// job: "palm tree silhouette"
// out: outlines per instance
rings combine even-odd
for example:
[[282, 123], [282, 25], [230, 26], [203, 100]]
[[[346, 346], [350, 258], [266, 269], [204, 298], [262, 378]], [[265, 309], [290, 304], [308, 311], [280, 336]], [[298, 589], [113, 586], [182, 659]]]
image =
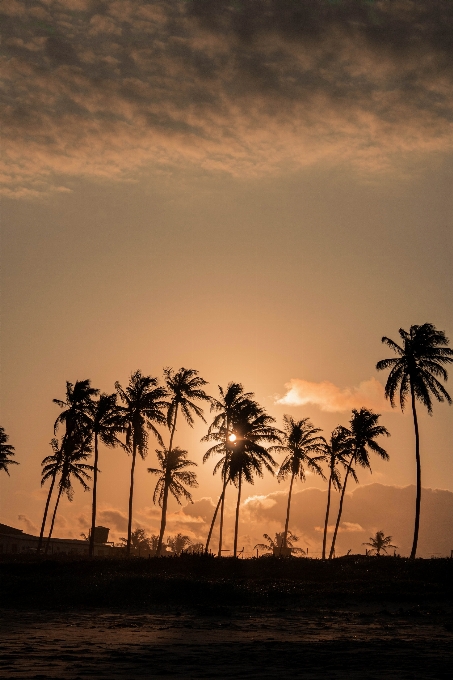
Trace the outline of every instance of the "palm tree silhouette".
[[[51, 524], [45, 547], [45, 553], [47, 554], [61, 497], [64, 492], [67, 496], [72, 503], [74, 491], [72, 484], [72, 479], [79, 482], [85, 491], [90, 490], [86, 482], [91, 479], [87, 471], [93, 471], [93, 467], [85, 462], [91, 456], [92, 450], [90, 445], [91, 437], [91, 431], [84, 437], [77, 433], [70, 438], [66, 438], [55, 453], [55, 470], [61, 470], [61, 474], [58, 486], [59, 489], [52, 517]], [[60, 465], [57, 467], [57, 462], [60, 458], [60, 450], [62, 455]]]
[[[148, 468], [148, 472], [159, 476], [153, 496], [153, 502], [158, 503], [162, 510], [161, 530], [165, 530], [168, 501], [168, 496], [170, 492], [181, 506], [181, 496], [193, 503], [191, 493], [184, 487], [197, 488], [198, 484], [195, 473], [186, 469], [197, 464], [187, 459], [188, 452], [177, 447], [169, 451], [165, 450], [156, 450], [156, 452], [160, 468]], [[157, 554], [160, 557], [159, 545], [158, 543]]]
[[17, 461], [11, 460], [11, 456], [15, 456], [15, 447], [7, 443], [9, 439], [9, 437], [6, 433], [3, 427], [0, 427], [0, 471], [3, 470], [9, 475], [8, 465], [20, 464]]
[[[341, 464], [346, 468], [348, 467], [347, 455], [351, 453], [351, 449], [349, 435], [349, 430], [339, 425], [332, 433], [330, 441], [325, 443], [325, 449], [329, 463], [329, 476], [326, 513], [323, 537], [322, 559], [325, 560], [326, 556], [326, 548], [328, 523], [330, 512], [331, 495], [332, 487], [338, 491], [341, 489], [341, 477], [336, 465]], [[350, 472], [355, 478], [355, 471], [351, 468]]]
[[122, 428], [126, 433], [126, 442], [127, 450], [132, 453], [132, 460], [130, 478], [130, 486], [128, 512], [128, 533], [126, 551], [127, 556], [130, 556], [131, 548], [133, 505], [134, 478], [137, 451], [143, 460], [146, 456], [148, 448], [148, 436], [147, 429], [151, 430], [158, 440], [159, 444], [164, 445], [161, 436], [153, 423], [166, 424], [166, 419], [162, 409], [169, 407], [165, 399], [167, 393], [165, 388], [158, 386], [158, 379], [148, 376], [143, 376], [138, 369], [131, 376], [128, 385], [124, 390], [118, 381], [114, 385], [124, 405], [120, 408]]
[[90, 535], [89, 540], [89, 555], [91, 558], [94, 554], [95, 533], [97, 504], [97, 486], [99, 451], [99, 440], [105, 445], [109, 447], [122, 446], [120, 447], [125, 448], [124, 444], [118, 439], [117, 435], [122, 429], [121, 412], [116, 402], [117, 394], [101, 394], [98, 400], [92, 402], [91, 411], [91, 429], [94, 436], [94, 462], [93, 485], [92, 508], [92, 518]]
[[363, 545], [371, 546], [372, 550], [371, 549], [370, 553], [375, 552], [378, 557], [381, 552], [387, 553], [387, 548], [395, 548], [399, 547], [391, 544], [392, 537], [390, 536], [385, 537], [385, 536], [383, 531], [377, 531], [374, 537], [370, 537], [370, 542], [364, 542]]
[[84, 380], [73, 383], [66, 382], [66, 400], [53, 399], [53, 403], [64, 409], [57, 418], [54, 425], [55, 434], [59, 426], [65, 424], [65, 433], [60, 446], [55, 438], [50, 442], [54, 452], [53, 456], [44, 458], [42, 462], [44, 466], [41, 486], [49, 479], [52, 479], [46, 501], [37, 549], [37, 554], [41, 550], [50, 502], [54, 489], [57, 475], [62, 471], [63, 461], [72, 455], [71, 449], [76, 449], [80, 444], [80, 440], [89, 438], [91, 431], [91, 420], [90, 415], [93, 397], [97, 395], [99, 391], [91, 387], [90, 380]]
[[254, 545], [254, 550], [258, 549], [273, 554], [276, 549], [290, 548], [292, 553], [297, 554], [305, 554], [305, 551], [301, 548], [295, 547], [294, 543], [300, 539], [290, 531], [287, 531], [285, 537], [285, 532], [276, 532], [274, 540], [267, 534], [263, 534], [263, 538], [266, 538], [267, 544], [262, 543]]
[[354, 409], [352, 412], [349, 435], [351, 447], [351, 451], [341, 494], [339, 509], [330, 552], [329, 559], [332, 559], [335, 549], [335, 545], [343, 508], [344, 499], [348, 477], [351, 474], [352, 466], [356, 464], [371, 470], [369, 455], [369, 450], [379, 455], [382, 459], [387, 460], [389, 459], [387, 452], [373, 440], [377, 437], [383, 435], [390, 436], [390, 434], [384, 426], [378, 425], [378, 420], [381, 416], [365, 408], [361, 408], [359, 411]]
[[379, 361], [376, 366], [377, 370], [391, 369], [386, 383], [385, 394], [395, 408], [395, 397], [398, 390], [400, 405], [403, 412], [407, 400], [410, 395], [415, 434], [415, 448], [417, 477], [416, 486], [416, 502], [414, 535], [410, 558], [414, 559], [416, 555], [419, 530], [421, 499], [421, 470], [419, 430], [416, 406], [417, 398], [427, 409], [429, 414], [432, 415], [432, 395], [440, 402], [446, 401], [451, 404], [452, 400], [449, 394], [437, 378], [448, 379], [448, 374], [443, 365], [453, 362], [453, 350], [447, 347], [449, 341], [444, 332], [436, 329], [434, 325], [427, 323], [421, 325], [411, 325], [409, 332], [402, 329], [398, 331], [403, 342], [401, 346], [389, 338], [384, 336], [381, 341], [391, 348], [398, 356], [394, 358], [386, 359]]
[[273, 424], [275, 419], [267, 414], [264, 409], [253, 403], [246, 405], [233, 414], [232, 433], [235, 438], [229, 462], [229, 478], [238, 489], [236, 509], [233, 554], [236, 558], [237, 552], [240, 505], [243, 479], [250, 484], [254, 484], [254, 476], [263, 477], [263, 467], [273, 474], [277, 464], [263, 443], [280, 443], [282, 434]]
[[[167, 388], [170, 399], [167, 414], [167, 425], [170, 431], [170, 438], [168, 450], [172, 452], [178, 412], [180, 409], [187, 423], [192, 427], [194, 423], [194, 415], [201, 418], [205, 422], [203, 415], [203, 409], [193, 402], [199, 400], [210, 401], [210, 397], [201, 388], [208, 383], [198, 375], [198, 370], [182, 368], [175, 373], [172, 368], [164, 368], [164, 374]], [[166, 519], [163, 512], [159, 538], [157, 552], [158, 557], [161, 553]]]
[[168, 536], [167, 543], [175, 555], [179, 556], [193, 544], [189, 536], [179, 533], [174, 536]]
[[211, 411], [218, 412], [210, 426], [208, 432], [200, 441], [216, 441], [217, 443], [206, 452], [203, 458], [204, 463], [214, 454], [222, 454], [221, 458], [214, 468], [213, 475], [220, 469], [223, 482], [220, 496], [214, 512], [204, 551], [208, 552], [211, 538], [217, 515], [220, 507], [220, 524], [218, 556], [220, 557], [222, 550], [224, 509], [226, 490], [227, 485], [230, 481], [230, 462], [236, 436], [232, 433], [231, 424], [242, 409], [246, 408], [251, 412], [254, 408], [257, 415], [260, 411], [257, 402], [253, 400], [254, 394], [250, 392], [245, 393], [242, 384], [230, 382], [225, 390], [219, 386], [220, 399], [211, 398]]
[[294, 480], [298, 478], [302, 481], [306, 480], [305, 466], [312, 472], [319, 475], [325, 479], [320, 463], [325, 460], [325, 439], [319, 436], [320, 429], [314, 427], [308, 418], [296, 421], [290, 415], [284, 415], [284, 435], [282, 444], [269, 448], [273, 452], [285, 453], [286, 457], [281, 465], [277, 475], [278, 480], [283, 481], [290, 475], [290, 484], [288, 497], [285, 527], [283, 534], [283, 541], [280, 547], [284, 549], [287, 547], [286, 541], [288, 533], [291, 501]]

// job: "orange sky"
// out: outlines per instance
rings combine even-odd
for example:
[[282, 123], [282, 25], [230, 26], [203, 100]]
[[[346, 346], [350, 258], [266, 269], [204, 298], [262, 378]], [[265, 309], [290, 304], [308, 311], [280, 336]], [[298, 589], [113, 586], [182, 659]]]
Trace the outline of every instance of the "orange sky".
[[[453, 190], [451, 30], [453, 26], [453, 4], [421, 2], [361, 3], [244, 2], [101, 2], [78, 1], [6, 2], [5, 62], [8, 105], [2, 121], [5, 183], [2, 210], [1, 351], [1, 419], [21, 464], [0, 478], [0, 521], [32, 530], [39, 525], [45, 492], [39, 488], [40, 462], [48, 452], [57, 410], [51, 399], [63, 397], [65, 381], [90, 378], [95, 387], [112, 392], [115, 380], [126, 383], [132, 370], [161, 376], [163, 366], [197, 368], [213, 393], [230, 380], [241, 381], [280, 422], [284, 413], [309, 418], [327, 434], [339, 423], [347, 424], [352, 406], [373, 405], [393, 436], [386, 442], [391, 462], [374, 461], [373, 475], [360, 474], [361, 485], [408, 486], [416, 481], [411, 417], [390, 410], [379, 393], [386, 376], [375, 372], [376, 361], [388, 355], [380, 336], [397, 337], [398, 328], [429, 321], [452, 337]], [[423, 487], [453, 491], [452, 410], [436, 404], [433, 418], [421, 413]], [[105, 524], [124, 536], [129, 459], [123, 452], [102, 450], [100, 502]], [[354, 532], [357, 548], [373, 529], [399, 534], [404, 546], [410, 526], [411, 503], [403, 493], [392, 514], [387, 509], [373, 523], [357, 500], [346, 521], [364, 530], [344, 532], [343, 549]], [[247, 546], [259, 541], [263, 531], [281, 529], [277, 518], [251, 509], [247, 496], [261, 496], [275, 508], [272, 495], [286, 488], [268, 476], [246, 489], [242, 535]], [[199, 464], [195, 500], [217, 497], [219, 480], [212, 478], [212, 465], [202, 466], [204, 424], [191, 431], [183, 425], [176, 439]], [[157, 511], [152, 506], [152, 479], [144, 470], [155, 462], [152, 442], [149, 457], [137, 470], [136, 521], [151, 531], [157, 526]], [[74, 502], [63, 501], [57, 534], [77, 536], [88, 527], [89, 495], [77, 490]], [[194, 539], [207, 533], [202, 514], [210, 508], [207, 501], [170, 519], [170, 531], [186, 529]], [[295, 511], [295, 525], [316, 549], [316, 519], [308, 526]], [[438, 494], [432, 502], [452, 519], [451, 495]], [[427, 552], [445, 550], [438, 530], [438, 543], [424, 545]], [[324, 490], [323, 480], [310, 477], [305, 486]], [[300, 405], [284, 397], [290, 389]]]

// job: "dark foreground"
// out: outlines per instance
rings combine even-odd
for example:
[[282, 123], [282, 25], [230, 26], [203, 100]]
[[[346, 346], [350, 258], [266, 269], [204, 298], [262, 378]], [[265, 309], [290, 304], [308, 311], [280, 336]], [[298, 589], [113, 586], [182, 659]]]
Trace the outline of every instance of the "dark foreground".
[[301, 678], [450, 678], [453, 665], [453, 610], [452, 606], [453, 560], [354, 559], [339, 559], [327, 564], [314, 560], [240, 560], [187, 557], [173, 559], [120, 561], [34, 561], [0, 562], [1, 631], [0, 678], [127, 678], [278, 678], [291, 676]]

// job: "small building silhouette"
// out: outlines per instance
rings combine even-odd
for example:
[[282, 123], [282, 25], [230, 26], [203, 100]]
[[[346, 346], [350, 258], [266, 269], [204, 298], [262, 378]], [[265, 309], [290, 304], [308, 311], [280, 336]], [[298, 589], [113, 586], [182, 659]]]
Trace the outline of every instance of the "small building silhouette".
[[[0, 523], [0, 554], [24, 554], [36, 552], [38, 544], [39, 538], [16, 528]], [[79, 539], [71, 539], [51, 538], [49, 546], [49, 554], [88, 555], [89, 547], [88, 541]], [[107, 543], [109, 531], [107, 527], [95, 527], [95, 543], [94, 552], [95, 556], [112, 556], [116, 554], [118, 549]]]

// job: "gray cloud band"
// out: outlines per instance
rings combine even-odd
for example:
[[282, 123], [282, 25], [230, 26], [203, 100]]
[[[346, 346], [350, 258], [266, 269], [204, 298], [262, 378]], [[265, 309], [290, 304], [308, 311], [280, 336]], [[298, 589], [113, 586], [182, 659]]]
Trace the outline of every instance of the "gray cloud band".
[[5, 96], [2, 125], [6, 193], [22, 195], [58, 187], [54, 175], [120, 177], [144, 166], [185, 162], [216, 171], [253, 175], [277, 172], [282, 168], [295, 168], [322, 160], [350, 162], [375, 172], [414, 153], [444, 152], [453, 146], [453, 2], [398, 1], [369, 4], [350, 0], [339, 3], [258, 0], [240, 4], [211, 0], [136, 2], [125, 0], [92, 3], [88, 0], [34, 1], [10, 0], [2, 4]]

